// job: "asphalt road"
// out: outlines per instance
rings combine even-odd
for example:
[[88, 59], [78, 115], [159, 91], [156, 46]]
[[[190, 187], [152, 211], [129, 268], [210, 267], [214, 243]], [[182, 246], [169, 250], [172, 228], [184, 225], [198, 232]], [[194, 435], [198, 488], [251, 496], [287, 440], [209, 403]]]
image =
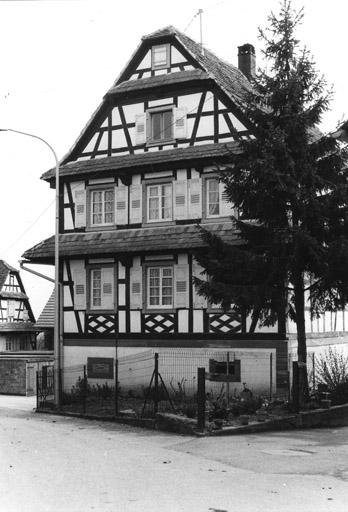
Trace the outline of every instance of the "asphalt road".
[[0, 401], [0, 512], [160, 512], [251, 512], [255, 511], [300, 512], [342, 512], [348, 510], [348, 428], [259, 434], [241, 436], [193, 438], [142, 430], [121, 425], [33, 413], [31, 407], [19, 409], [4, 406]]

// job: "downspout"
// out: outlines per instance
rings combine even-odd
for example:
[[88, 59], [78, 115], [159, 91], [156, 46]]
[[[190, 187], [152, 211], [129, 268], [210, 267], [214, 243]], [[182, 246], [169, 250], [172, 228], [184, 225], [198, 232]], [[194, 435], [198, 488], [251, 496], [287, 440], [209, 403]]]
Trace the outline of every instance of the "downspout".
[[44, 279], [49, 281], [53, 283], [55, 283], [55, 279], [51, 278], [33, 270], [28, 268], [24, 267], [24, 264], [29, 262], [27, 262], [23, 260], [19, 260], [19, 262], [20, 268], [26, 271]]

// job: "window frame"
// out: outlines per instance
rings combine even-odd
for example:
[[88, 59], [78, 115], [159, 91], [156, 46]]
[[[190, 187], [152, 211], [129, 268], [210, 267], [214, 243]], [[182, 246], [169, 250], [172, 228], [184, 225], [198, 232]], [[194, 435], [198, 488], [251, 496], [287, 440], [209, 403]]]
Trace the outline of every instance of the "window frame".
[[[151, 49], [151, 69], [154, 71], [162, 69], [166, 69], [170, 67], [171, 62], [170, 61], [170, 45], [171, 44], [167, 43], [166, 44], [154, 45]], [[155, 56], [156, 50], [161, 50], [159, 49], [163, 48], [166, 55], [166, 56], [165, 60], [160, 61], [160, 63], [156, 65], [156, 60]]]
[[[175, 277], [174, 266], [173, 262], [167, 264], [152, 262], [145, 266], [145, 288], [146, 292], [145, 297], [145, 302], [146, 310], [150, 311], [167, 310], [174, 310], [175, 306], [174, 304], [175, 296], [174, 298], [175, 286]], [[160, 282], [159, 286], [160, 291], [159, 298], [159, 304], [150, 304], [150, 271], [160, 269], [160, 277], [159, 275]], [[171, 304], [162, 304], [164, 296], [166, 297], [163, 293], [163, 288], [169, 287], [163, 284], [163, 280], [169, 277], [163, 275], [165, 269], [171, 269]]]
[[[94, 264], [88, 265], [86, 269], [87, 287], [87, 308], [86, 308], [89, 313], [102, 312], [116, 312], [116, 271], [114, 264], [102, 264]], [[107, 282], [103, 281], [103, 270], [107, 269], [112, 269], [111, 299], [110, 299], [113, 303], [113, 307], [108, 307], [105, 303], [105, 295], [107, 295], [103, 289]], [[100, 271], [100, 305], [94, 305], [93, 302], [94, 297], [93, 290], [93, 274], [98, 271]]]
[[[146, 141], [147, 146], [159, 145], [164, 144], [173, 143], [175, 140], [175, 127], [174, 110], [175, 106], [172, 104], [164, 106], [149, 108], [146, 112], [146, 122], [147, 142]], [[154, 120], [155, 116], [159, 115], [163, 116], [166, 112], [170, 112], [170, 123], [169, 127], [170, 131], [170, 136], [166, 137], [154, 137], [153, 133], [154, 127]], [[165, 133], [168, 128], [164, 127], [164, 129], [160, 131], [160, 135]]]
[[[108, 186], [104, 185], [103, 187], [92, 187], [88, 189], [88, 204], [89, 208], [88, 223], [89, 227], [94, 228], [99, 228], [107, 227], [115, 225], [115, 202], [116, 198], [115, 193], [115, 188], [112, 184]], [[102, 208], [102, 213], [101, 211], [102, 218], [102, 222], [93, 222], [93, 215], [98, 215], [98, 213], [94, 214], [93, 209], [93, 195], [96, 193], [103, 193]], [[112, 192], [112, 207], [111, 212], [107, 212], [105, 208], [106, 203], [105, 194], [108, 192]], [[105, 216], [109, 213], [111, 213], [111, 222], [105, 222]]]
[[[221, 204], [220, 189], [220, 185], [219, 178], [214, 176], [210, 176], [205, 179], [205, 215], [207, 219], [215, 219], [221, 217]], [[209, 184], [213, 182], [217, 182], [217, 190], [212, 192], [218, 193], [217, 194], [218, 201], [214, 204], [218, 204], [219, 212], [216, 214], [211, 214], [209, 213], [210, 205], [211, 204], [209, 200], [210, 199], [210, 195]]]
[[[173, 222], [174, 218], [174, 188], [173, 184], [174, 180], [172, 178], [169, 180], [160, 181], [152, 182], [145, 182], [145, 217], [146, 223], [152, 224], [156, 223]], [[158, 216], [158, 218], [154, 219], [150, 219], [150, 198], [151, 200], [150, 192], [150, 188], [158, 187], [162, 189], [169, 186], [170, 188], [170, 217], [167, 218]], [[159, 201], [158, 211], [161, 212], [164, 208], [161, 203], [164, 197], [166, 196], [161, 193], [156, 196], [153, 196], [153, 198], [157, 197]]]

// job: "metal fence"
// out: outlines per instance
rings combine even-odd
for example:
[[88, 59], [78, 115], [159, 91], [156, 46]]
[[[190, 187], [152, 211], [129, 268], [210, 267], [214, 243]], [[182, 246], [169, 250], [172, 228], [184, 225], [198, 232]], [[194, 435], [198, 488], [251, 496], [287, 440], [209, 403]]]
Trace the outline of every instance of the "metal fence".
[[[153, 349], [131, 354], [115, 359], [108, 359], [110, 367], [106, 369], [107, 378], [96, 377], [95, 370], [88, 364], [65, 367], [60, 372], [61, 406], [62, 410], [105, 416], [111, 416], [128, 413], [138, 417], [153, 416], [158, 411], [172, 411], [180, 407], [195, 403], [197, 396], [197, 380], [198, 368], [204, 369], [206, 381], [205, 387], [208, 398], [223, 397], [228, 402], [230, 398], [240, 396], [245, 389], [249, 389], [256, 396], [273, 397], [276, 392], [276, 364], [275, 351], [204, 349], [165, 348], [167, 349]], [[44, 370], [38, 373], [38, 406], [48, 406], [53, 400], [53, 373], [49, 373], [49, 384]]]

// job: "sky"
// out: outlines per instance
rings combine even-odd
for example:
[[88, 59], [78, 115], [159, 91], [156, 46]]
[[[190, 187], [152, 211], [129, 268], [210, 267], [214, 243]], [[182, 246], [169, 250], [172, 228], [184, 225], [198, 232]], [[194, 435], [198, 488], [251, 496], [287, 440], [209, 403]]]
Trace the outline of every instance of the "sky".
[[[159, 0], [43, 0], [32, 1], [0, 0], [0, 129], [9, 128], [30, 133], [46, 140], [52, 147], [60, 160], [66, 155], [141, 41], [141, 37], [171, 24], [198, 42], [202, 39], [203, 45], [225, 60], [237, 66], [237, 47], [246, 43], [254, 44], [258, 67], [266, 66], [261, 51], [262, 43], [259, 39], [259, 28], [266, 28], [268, 15], [272, 12], [279, 13], [280, 0], [250, 0], [242, 2], [234, 0], [176, 0], [172, 3]], [[19, 261], [25, 251], [55, 233], [55, 191], [39, 177], [55, 165], [54, 154], [42, 141], [9, 132], [0, 132], [0, 258], [19, 270]], [[310, 51], [320, 74], [325, 76], [329, 87], [333, 86], [334, 97], [320, 127], [324, 133], [332, 131], [340, 121], [348, 119], [348, 94], [346, 40], [348, 5], [347, 0], [293, 0], [293, 6], [297, 11], [304, 7], [304, 18], [297, 34], [301, 44]], [[52, 283], [22, 270], [21, 277], [36, 317], [40, 314], [53, 289]], [[54, 277], [53, 267], [33, 266], [32, 269]]]

